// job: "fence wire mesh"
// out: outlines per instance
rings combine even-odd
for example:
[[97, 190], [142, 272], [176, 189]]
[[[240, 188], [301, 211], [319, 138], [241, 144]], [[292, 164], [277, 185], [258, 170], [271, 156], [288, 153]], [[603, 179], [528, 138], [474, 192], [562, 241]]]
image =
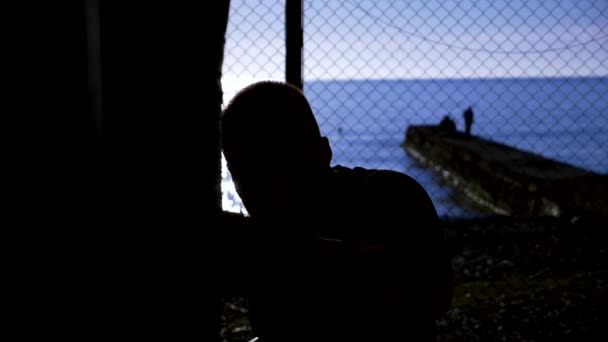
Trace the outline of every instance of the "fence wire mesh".
[[[452, 119], [457, 131], [465, 130], [464, 110], [470, 106], [475, 114], [471, 132], [476, 137], [494, 141], [604, 175], [608, 172], [608, 54], [608, 3], [604, 1], [513, 1], [505, 2], [455, 1], [439, 2], [417, 1], [334, 1], [304, 0], [304, 51], [303, 66], [304, 91], [333, 150], [335, 164], [391, 169], [409, 174], [427, 189], [441, 216], [472, 218], [488, 213], [456, 189], [445, 171], [437, 172], [404, 149], [405, 130], [412, 125], [436, 125], [446, 118]], [[587, 230], [571, 234], [572, 223], [532, 219], [515, 223], [475, 221], [467, 226], [450, 225], [448, 229], [457, 279], [454, 307], [438, 324], [442, 340], [528, 340], [588, 334], [606, 314], [598, 308], [601, 303], [606, 303], [607, 260], [604, 246], [591, 238], [595, 233]], [[269, 79], [284, 80], [285, 50], [284, 19], [284, 1], [232, 1], [225, 57], [223, 82], [226, 102], [239, 89], [256, 80]], [[242, 207], [225, 173], [224, 202], [226, 210], [239, 211]], [[534, 231], [534, 234], [512, 235], [504, 231]], [[489, 237], [478, 232], [486, 229], [501, 232]]]
[[[475, 117], [471, 130], [476, 135], [600, 173], [608, 172], [608, 121], [606, 113], [608, 106], [608, 85], [605, 77], [608, 73], [608, 5], [603, 2], [527, 2], [505, 3], [455, 2], [437, 3], [417, 2], [349, 1], [338, 2], [304, 1], [304, 90], [314, 109], [324, 134], [331, 139], [335, 164], [392, 169], [410, 174], [427, 188], [440, 214], [447, 216], [475, 216], [482, 213], [445, 182], [439, 174], [420, 167], [419, 163], [401, 147], [408, 125], [437, 124], [446, 116], [452, 119], [458, 130], [465, 130], [463, 111], [471, 105]], [[256, 80], [267, 79], [283, 80], [285, 60], [284, 5], [283, 1], [232, 1], [223, 82], [227, 100], [240, 88]], [[231, 204], [239, 205], [237, 197]]]
[[305, 1], [304, 77], [306, 94], [310, 98], [324, 131], [332, 140], [337, 163], [385, 168], [406, 172], [419, 180], [431, 194], [441, 215], [466, 216], [479, 214], [477, 208], [467, 207], [455, 192], [425, 170], [420, 170], [412, 157], [399, 148], [408, 125], [437, 124], [447, 115], [461, 132], [465, 127], [463, 112], [471, 105], [474, 115], [472, 132], [476, 135], [600, 173], [608, 172], [606, 146], [608, 135], [606, 113], [608, 106], [606, 73], [608, 50], [607, 4], [596, 2], [499, 2], [347, 1], [338, 2]]

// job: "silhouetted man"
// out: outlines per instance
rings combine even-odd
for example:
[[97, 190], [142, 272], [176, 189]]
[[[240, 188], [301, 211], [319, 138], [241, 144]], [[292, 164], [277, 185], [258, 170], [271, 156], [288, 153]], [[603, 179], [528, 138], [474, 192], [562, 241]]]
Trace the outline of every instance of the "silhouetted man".
[[249, 297], [252, 328], [261, 341], [345, 341], [434, 340], [434, 321], [448, 309], [452, 297], [451, 268], [438, 232], [436, 211], [425, 190], [409, 176], [397, 172], [337, 166], [330, 167], [332, 152], [327, 138], [322, 136], [311, 108], [303, 93], [295, 87], [280, 82], [259, 82], [247, 87], [237, 94], [224, 111], [222, 119], [222, 141], [225, 157], [239, 194], [250, 215], [259, 246], [257, 253], [253, 254], [257, 288]]
[[463, 113], [463, 115], [465, 123], [465, 132], [467, 136], [471, 136], [471, 127], [473, 123], [474, 119], [473, 109], [469, 105]]

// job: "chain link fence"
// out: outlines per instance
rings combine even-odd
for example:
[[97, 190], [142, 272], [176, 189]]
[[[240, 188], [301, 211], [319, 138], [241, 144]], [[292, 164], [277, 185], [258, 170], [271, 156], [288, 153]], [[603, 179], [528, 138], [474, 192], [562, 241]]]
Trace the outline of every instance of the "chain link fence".
[[471, 105], [474, 115], [472, 132], [476, 135], [600, 173], [608, 173], [607, 150], [602, 147], [608, 144], [607, 96], [608, 52], [608, 4], [599, 2], [507, 2], [492, 3], [468, 1], [449, 2], [399, 1], [348, 1], [337, 2], [305, 1], [304, 69], [305, 93], [310, 98], [323, 130], [332, 140], [336, 163], [374, 168], [386, 168], [404, 172], [419, 180], [430, 193], [441, 216], [474, 216], [481, 213], [464, 203], [455, 191], [428, 169], [420, 169], [416, 161], [400, 148], [409, 125], [438, 124], [446, 116], [452, 119], [459, 131], [465, 130], [463, 112]]
[[[605, 77], [608, 73], [608, 6], [605, 2], [511, 3], [448, 2], [444, 3], [369, 1], [348, 1], [338, 2], [304, 1], [304, 90], [314, 109], [324, 134], [331, 139], [335, 164], [397, 170], [411, 175], [426, 187], [441, 215], [456, 217], [477, 216], [484, 213], [465, 200], [435, 172], [423, 167], [401, 147], [409, 125], [437, 124], [445, 117], [451, 118], [459, 131], [464, 129], [463, 111], [471, 105], [474, 113], [472, 132], [476, 135], [600, 173], [608, 173], [608, 118], [608, 83]], [[284, 3], [280, 1], [232, 1], [223, 81], [226, 102], [239, 89], [255, 80], [270, 79], [283, 80], [285, 64]], [[239, 206], [238, 198], [230, 198], [227, 206]]]
[[[608, 173], [608, 11], [606, 1], [515, 1], [505, 2], [455, 1], [439, 2], [417, 1], [330, 1], [304, 0], [303, 87], [325, 135], [329, 138], [334, 154], [334, 164], [396, 170], [410, 175], [426, 187], [441, 217], [472, 219], [467, 226], [451, 225], [447, 228], [453, 248], [453, 262], [458, 281], [453, 309], [438, 325], [445, 340], [460, 338], [467, 340], [526, 340], [588, 332], [590, 328], [580, 321], [596, 322], [601, 316], [597, 303], [605, 303], [606, 259], [604, 248], [589, 238], [590, 230], [575, 236], [571, 232], [572, 224], [532, 219], [518, 222], [474, 221], [488, 212], [467, 200], [442, 175], [418, 160], [403, 147], [407, 127], [414, 125], [435, 125], [449, 117], [460, 132], [465, 129], [464, 110], [470, 106], [475, 114], [471, 131], [474, 136], [508, 145], [600, 174]], [[284, 80], [285, 51], [284, 32], [284, 1], [232, 1], [223, 80], [226, 102], [239, 89], [256, 80], [269, 79]], [[240, 203], [225, 174], [224, 200], [225, 210], [242, 211]], [[535, 234], [513, 235], [508, 232], [533, 230]], [[535, 332], [534, 322], [543, 322], [542, 333]], [[496, 234], [488, 236], [481, 231], [491, 228]]]

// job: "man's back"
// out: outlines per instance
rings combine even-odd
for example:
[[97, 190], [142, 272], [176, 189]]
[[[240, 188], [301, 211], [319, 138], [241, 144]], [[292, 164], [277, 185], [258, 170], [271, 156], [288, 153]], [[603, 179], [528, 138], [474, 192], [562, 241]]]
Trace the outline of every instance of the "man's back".
[[[305, 241], [274, 243], [272, 254], [272, 285], [250, 297], [250, 302], [253, 330], [263, 341], [286, 340], [351, 340], [369, 341], [378, 337], [394, 338], [396, 334], [406, 337], [418, 336], [432, 338], [434, 319], [447, 310], [451, 297], [451, 271], [437, 231], [435, 210], [429, 198], [420, 185], [408, 176], [396, 172], [346, 168], [339, 166], [332, 169], [328, 204], [332, 209], [315, 219], [321, 230], [319, 237]], [[292, 225], [302, 224], [295, 216]]]

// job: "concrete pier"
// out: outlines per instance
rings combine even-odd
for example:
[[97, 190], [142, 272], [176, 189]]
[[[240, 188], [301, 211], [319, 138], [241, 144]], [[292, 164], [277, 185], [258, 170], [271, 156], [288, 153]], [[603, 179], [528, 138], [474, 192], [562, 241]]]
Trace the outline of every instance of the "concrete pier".
[[583, 217], [608, 217], [608, 176], [599, 174], [529, 152], [476, 136], [467, 136], [462, 132], [446, 130], [434, 125], [408, 126], [402, 146], [409, 154], [422, 163], [434, 169], [474, 201], [498, 214], [523, 217], [538, 216], [551, 216], [572, 219]]

